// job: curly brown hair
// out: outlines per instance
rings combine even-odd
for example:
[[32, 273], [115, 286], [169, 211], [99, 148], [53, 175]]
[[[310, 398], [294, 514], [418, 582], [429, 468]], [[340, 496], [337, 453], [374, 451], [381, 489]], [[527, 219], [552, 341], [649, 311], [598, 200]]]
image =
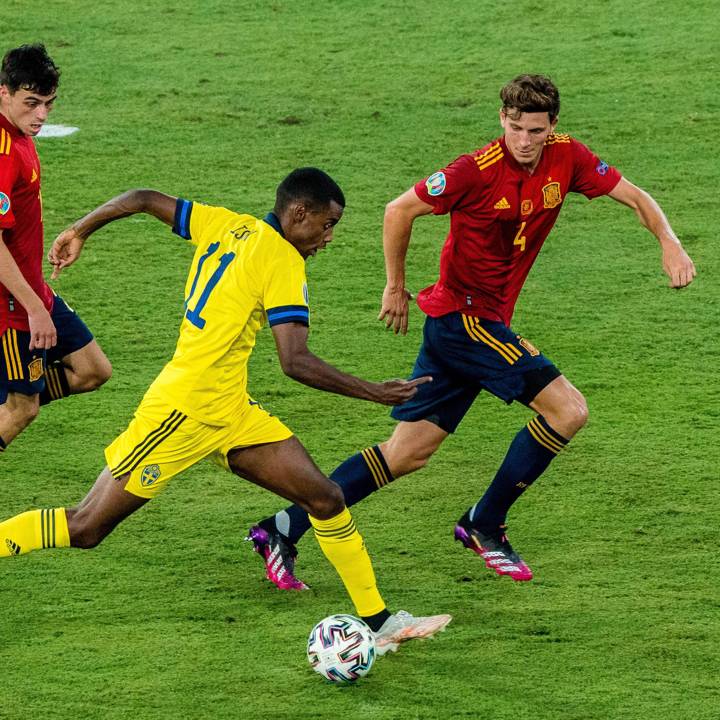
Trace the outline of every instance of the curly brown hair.
[[553, 82], [547, 76], [524, 74], [518, 76], [504, 86], [500, 92], [500, 97], [503, 103], [503, 112], [512, 118], [522, 112], [547, 112], [551, 122], [555, 121], [559, 115], [560, 105], [559, 91]]

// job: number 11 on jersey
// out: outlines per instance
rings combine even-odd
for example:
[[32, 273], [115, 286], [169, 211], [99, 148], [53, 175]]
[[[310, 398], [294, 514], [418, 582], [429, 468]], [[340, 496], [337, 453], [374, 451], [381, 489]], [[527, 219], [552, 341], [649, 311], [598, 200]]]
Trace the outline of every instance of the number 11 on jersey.
[[219, 243], [216, 242], [209, 245], [206, 253], [199, 258], [197, 269], [189, 294], [185, 302], [186, 312], [185, 317], [195, 326], [200, 329], [204, 328], [206, 321], [201, 315], [201, 313], [208, 301], [210, 294], [235, 256], [234, 252], [225, 253], [219, 257], [219, 265], [210, 277], [201, 292], [194, 308], [189, 307], [190, 302], [196, 293], [199, 277], [205, 261], [219, 249]]

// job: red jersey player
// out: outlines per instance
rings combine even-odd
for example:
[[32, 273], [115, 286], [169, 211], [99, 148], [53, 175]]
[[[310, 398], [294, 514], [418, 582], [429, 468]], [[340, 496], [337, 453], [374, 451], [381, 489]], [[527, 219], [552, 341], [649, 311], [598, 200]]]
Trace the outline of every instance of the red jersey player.
[[[507, 403], [517, 401], [532, 409], [536, 415], [515, 437], [498, 472], [482, 498], [459, 519], [454, 537], [483, 558], [488, 568], [517, 580], [531, 580], [533, 572], [508, 543], [505, 520], [510, 507], [588, 420], [585, 398], [536, 348], [509, 327], [516, 299], [543, 243], [553, 226], [568, 192], [579, 192], [590, 198], [606, 195], [634, 210], [642, 224], [654, 234], [662, 247], [664, 269], [673, 288], [690, 284], [696, 271], [656, 201], [573, 138], [554, 132], [559, 114], [559, 92], [547, 77], [523, 74], [502, 88], [500, 120], [504, 135], [475, 153], [464, 155], [387, 204], [384, 223], [384, 245], [387, 279], [379, 318], [397, 333], [407, 333], [409, 294], [405, 288], [405, 262], [414, 220], [425, 214], [450, 214], [450, 231], [442, 250], [439, 281], [419, 294], [418, 303], [427, 316], [423, 341], [412, 376], [432, 376], [434, 382], [421, 385], [413, 399], [393, 409], [392, 415], [399, 422], [389, 440], [347, 459], [331, 476], [342, 488], [349, 506], [395, 479], [424, 466], [449, 433], [453, 433], [481, 390], [489, 391]], [[288, 576], [293, 577], [296, 542], [309, 526], [305, 513], [296, 505], [258, 523], [273, 544], [272, 559], [282, 558]]]
[[41, 194], [41, 168], [33, 140], [46, 120], [54, 102], [59, 79], [59, 71], [42, 45], [25, 45], [9, 51], [4, 57], [0, 71], [0, 346], [0, 452], [36, 417], [40, 405], [66, 395], [95, 389], [110, 377], [110, 363], [83, 322], [44, 281], [42, 267], [44, 251]]

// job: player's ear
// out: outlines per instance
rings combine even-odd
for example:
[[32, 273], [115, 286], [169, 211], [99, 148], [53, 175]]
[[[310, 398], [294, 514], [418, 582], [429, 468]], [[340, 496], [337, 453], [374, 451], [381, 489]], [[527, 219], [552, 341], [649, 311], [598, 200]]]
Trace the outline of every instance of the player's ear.
[[292, 212], [292, 216], [294, 221], [298, 224], [302, 222], [307, 214], [307, 209], [304, 203], [299, 201], [293, 205]]

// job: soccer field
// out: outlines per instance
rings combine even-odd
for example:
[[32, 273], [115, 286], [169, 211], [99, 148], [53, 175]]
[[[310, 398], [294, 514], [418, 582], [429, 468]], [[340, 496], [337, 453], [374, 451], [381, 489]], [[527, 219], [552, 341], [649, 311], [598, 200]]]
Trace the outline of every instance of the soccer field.
[[[498, 578], [451, 539], [455, 521], [483, 492], [529, 412], [484, 394], [426, 469], [396, 482], [353, 509], [390, 608], [455, 616], [446, 633], [378, 660], [370, 675], [352, 687], [334, 687], [313, 673], [305, 659], [306, 634], [325, 615], [353, 610], [338, 578], [310, 536], [301, 543], [298, 573], [313, 589], [303, 594], [280, 593], [264, 579], [260, 562], [242, 540], [250, 524], [283, 506], [275, 497], [204, 462], [193, 467], [93, 551], [48, 551], [0, 562], [0, 720], [42, 717], [108, 720], [294, 718], [393, 720], [468, 718], [562, 720], [715, 720], [720, 717], [718, 583], [720, 373], [717, 368], [720, 273], [717, 132], [720, 119], [717, 6], [709, 2], [536, 2], [288, 2], [105, 2], [69, 0], [31, 4], [5, 0], [0, 7], [1, 49], [42, 40], [62, 70], [61, 92], [50, 122], [80, 127], [71, 137], [40, 139], [46, 242], [93, 206], [131, 187], [145, 187], [262, 216], [273, 206], [275, 185], [294, 167], [315, 164], [342, 185], [349, 203], [331, 246], [308, 263], [313, 351], [344, 370], [376, 380], [409, 375], [421, 337], [422, 313], [414, 306], [407, 337], [395, 337], [375, 321], [385, 280], [381, 243], [383, 206], [418, 180], [500, 135], [498, 89], [521, 71], [547, 73], [561, 88], [560, 131], [576, 136], [658, 200], [699, 270], [696, 283], [681, 292], [668, 289], [656, 242], [630, 211], [609, 200], [571, 196], [521, 295], [512, 325], [550, 357], [589, 400], [590, 423], [510, 513], [511, 540], [536, 573], [530, 584]], [[72, 506], [85, 494], [104, 464], [103, 448], [125, 427], [147, 386], [174, 351], [191, 248], [154, 219], [136, 216], [101, 230], [90, 239], [82, 258], [53, 285], [87, 322], [114, 365], [114, 376], [99, 392], [51, 404], [0, 459], [0, 520], [32, 507]], [[292, 428], [326, 473], [349, 455], [385, 439], [393, 425], [386, 408], [311, 390], [282, 376], [269, 329], [262, 331], [250, 368], [250, 393]], [[415, 291], [433, 282], [449, 219], [427, 217], [416, 223], [408, 261], [408, 285]]]

